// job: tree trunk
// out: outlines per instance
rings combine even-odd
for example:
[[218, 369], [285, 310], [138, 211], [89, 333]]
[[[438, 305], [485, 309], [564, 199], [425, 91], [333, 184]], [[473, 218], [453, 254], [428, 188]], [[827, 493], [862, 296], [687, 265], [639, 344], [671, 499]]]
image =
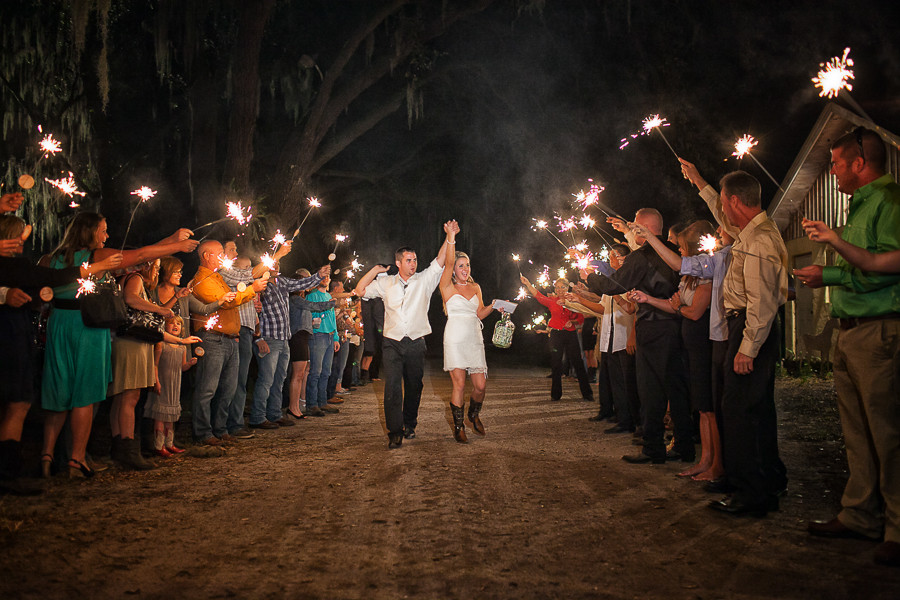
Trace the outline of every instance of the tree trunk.
[[257, 2], [243, 2], [239, 10], [237, 38], [232, 55], [232, 103], [229, 120], [227, 151], [222, 182], [226, 188], [231, 188], [240, 195], [249, 192], [250, 169], [253, 156], [253, 140], [259, 105], [259, 56], [265, 28], [276, 0], [261, 0]]
[[197, 78], [191, 86], [189, 96], [191, 127], [189, 169], [190, 182], [195, 213], [199, 222], [204, 223], [220, 218], [224, 215], [223, 203], [218, 200], [219, 192], [218, 179], [216, 175], [216, 131], [219, 88], [214, 73], [208, 64], [197, 64]]

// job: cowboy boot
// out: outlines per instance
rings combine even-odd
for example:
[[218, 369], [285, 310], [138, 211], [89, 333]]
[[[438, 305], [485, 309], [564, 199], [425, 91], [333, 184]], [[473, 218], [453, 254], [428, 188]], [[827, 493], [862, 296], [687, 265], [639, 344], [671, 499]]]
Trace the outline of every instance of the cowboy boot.
[[480, 421], [479, 414], [484, 402], [477, 402], [470, 400], [468, 412], [468, 418], [477, 434], [481, 435], [485, 435], [485, 430], [481, 420]]
[[467, 443], [467, 438], [465, 433], [464, 416], [464, 407], [460, 406], [458, 407], [451, 404], [451, 411], [454, 423], [454, 437], [457, 442], [462, 443]]

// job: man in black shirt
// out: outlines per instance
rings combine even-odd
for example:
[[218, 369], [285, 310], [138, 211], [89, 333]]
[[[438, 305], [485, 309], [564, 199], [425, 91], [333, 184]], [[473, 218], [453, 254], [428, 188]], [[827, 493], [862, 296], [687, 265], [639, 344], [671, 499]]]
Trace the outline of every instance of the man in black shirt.
[[[636, 319], [636, 365], [638, 389], [643, 421], [643, 449], [642, 454], [623, 456], [623, 460], [636, 464], [662, 464], [668, 459], [692, 462], [695, 457], [692, 425], [683, 364], [679, 317], [660, 310], [647, 303], [638, 304]], [[619, 269], [608, 276], [595, 274], [588, 268], [586, 282], [591, 291], [597, 294], [619, 294], [635, 289], [657, 298], [670, 298], [678, 289], [679, 275], [666, 264], [643, 238], [637, 237], [636, 242], [640, 247], [628, 255]], [[663, 218], [657, 209], [642, 208], [635, 214], [635, 221], [657, 236], [663, 232]], [[674, 426], [675, 444], [673, 451], [667, 455], [664, 437], [664, 420], [668, 404]], [[674, 245], [667, 243], [675, 252]]]

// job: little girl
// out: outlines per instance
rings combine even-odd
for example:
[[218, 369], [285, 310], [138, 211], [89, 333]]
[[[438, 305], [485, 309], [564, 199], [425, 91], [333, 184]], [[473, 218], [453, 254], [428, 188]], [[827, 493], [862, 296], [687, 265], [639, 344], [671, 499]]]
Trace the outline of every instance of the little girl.
[[[174, 445], [174, 425], [181, 415], [180, 396], [182, 373], [197, 363], [197, 357], [187, 360], [187, 346], [179, 344], [172, 344], [164, 341], [156, 344], [155, 355], [157, 382], [153, 390], [149, 393], [143, 417], [154, 419], [154, 450], [160, 456], [166, 458], [185, 451]], [[166, 320], [165, 330], [176, 338], [180, 336], [183, 325], [183, 319], [177, 315]]]

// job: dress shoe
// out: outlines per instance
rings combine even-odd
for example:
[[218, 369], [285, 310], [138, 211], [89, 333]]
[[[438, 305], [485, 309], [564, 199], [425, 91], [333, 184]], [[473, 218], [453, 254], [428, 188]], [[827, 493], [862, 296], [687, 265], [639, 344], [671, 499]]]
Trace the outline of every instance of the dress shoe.
[[746, 504], [738, 500], [733, 496], [713, 501], [708, 504], [708, 508], [734, 516], [740, 516], [747, 515], [759, 518], [765, 517], [768, 511], [768, 506], [764, 504], [763, 505], [755, 504]]
[[613, 426], [604, 430], [604, 433], [607, 434], [630, 433], [632, 429], [625, 427], [624, 428], [621, 424], [617, 424]]
[[231, 435], [226, 433], [219, 437], [223, 445], [227, 445], [232, 446], [238, 444], [238, 439]]
[[238, 439], [250, 439], [255, 437], [255, 433], [246, 428], [241, 428], [235, 431], [231, 432], [229, 431], [230, 435]]
[[327, 400], [328, 405], [329, 404], [340, 404], [344, 403], [344, 399], [343, 399], [336, 396]]
[[414, 439], [416, 436], [415, 428], [411, 427], [406, 427], [403, 433], [403, 437], [406, 439]]
[[250, 423], [249, 426], [252, 429], [256, 429], [271, 430], [280, 428], [278, 424], [267, 420], [257, 424]]
[[847, 527], [837, 518], [834, 518], [829, 521], [812, 521], [807, 523], [807, 530], [809, 534], [820, 537], [834, 538], [855, 539], [871, 540], [871, 538]]
[[316, 407], [307, 408], [307, 413], [306, 411], [307, 416], [320, 417], [326, 416], [322, 409], [316, 406]]
[[900, 567], [900, 543], [892, 541], [885, 541], [876, 547], [874, 554], [874, 562], [880, 565]]
[[279, 426], [283, 427], [296, 426], [296, 421], [290, 417], [284, 415], [276, 422]]
[[402, 447], [403, 438], [403, 434], [389, 434], [389, 440], [388, 449], [396, 449]]
[[597, 414], [588, 418], [589, 421], [594, 422], [600, 422], [604, 421], [604, 417], [600, 414]]
[[706, 492], [717, 494], [728, 494], [733, 492], [734, 488], [728, 481], [726, 477], [723, 477], [706, 482], [703, 487]]
[[622, 460], [631, 464], [664, 464], [666, 459], [664, 458], [654, 458], [642, 453], [643, 454], [631, 455], [623, 455]]
[[209, 436], [211, 437], [205, 439], [201, 442], [201, 445], [218, 447], [217, 446], [222, 446], [222, 442], [218, 438], [214, 436]]
[[340, 412], [341, 411], [337, 408], [333, 406], [326, 404], [325, 406], [321, 407], [320, 406], [320, 410], [326, 413], [335, 414]]
[[585, 396], [581, 398], [583, 399], [581, 400], [589, 402], [594, 402], [594, 398], [593, 397], [589, 397]]

